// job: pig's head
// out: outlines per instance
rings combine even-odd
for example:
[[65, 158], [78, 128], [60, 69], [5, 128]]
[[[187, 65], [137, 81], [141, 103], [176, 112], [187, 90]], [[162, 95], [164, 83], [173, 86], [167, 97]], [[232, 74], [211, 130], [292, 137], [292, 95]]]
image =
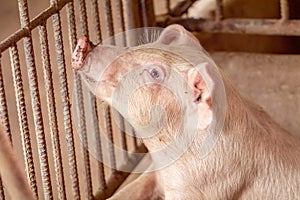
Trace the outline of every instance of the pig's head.
[[[156, 151], [167, 146], [171, 148], [171, 151], [178, 153], [179, 146], [186, 150], [196, 136], [209, 131], [212, 127], [220, 129], [220, 123], [215, 120], [216, 115], [224, 115], [219, 108], [225, 105], [217, 103], [219, 98], [225, 101], [224, 92], [220, 92], [218, 88], [223, 89], [223, 84], [215, 64], [205, 52], [195, 37], [189, 32], [179, 25], [172, 25], [163, 30], [158, 38], [155, 42], [139, 46], [127, 48], [105, 45], [98, 45], [92, 49], [86, 41], [82, 43], [86, 50], [78, 56], [78, 52], [73, 54], [73, 66], [76, 66], [90, 89], [97, 97], [107, 102], [123, 115], [125, 119], [129, 121], [137, 131], [138, 136], [143, 138], [146, 145], [150, 150]], [[209, 140], [216, 138], [216, 134], [208, 134], [214, 137], [208, 136]], [[78, 64], [75, 59], [79, 57], [83, 57]], [[203, 146], [204, 149], [213, 145], [212, 143]], [[209, 132], [215, 133], [215, 130]]]

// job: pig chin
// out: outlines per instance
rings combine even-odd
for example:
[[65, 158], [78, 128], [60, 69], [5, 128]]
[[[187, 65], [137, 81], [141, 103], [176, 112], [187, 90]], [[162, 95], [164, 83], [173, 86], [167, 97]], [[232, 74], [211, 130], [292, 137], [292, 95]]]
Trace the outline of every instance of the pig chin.
[[115, 89], [115, 86], [110, 84], [111, 83], [107, 83], [104, 79], [103, 81], [100, 81], [100, 83], [96, 89], [95, 94], [97, 97], [101, 99], [107, 103], [111, 106], [112, 106], [112, 99], [113, 93]]

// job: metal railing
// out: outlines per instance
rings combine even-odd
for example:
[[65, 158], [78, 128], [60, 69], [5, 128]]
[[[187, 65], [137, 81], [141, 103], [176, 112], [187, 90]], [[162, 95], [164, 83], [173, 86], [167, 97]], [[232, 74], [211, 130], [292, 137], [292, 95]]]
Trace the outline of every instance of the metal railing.
[[[105, 121], [110, 140], [115, 139], [112, 130], [112, 120], [110, 116], [110, 108], [106, 107], [104, 116], [99, 114], [98, 102], [91, 93], [87, 96], [83, 96], [81, 79], [77, 73], [69, 74], [69, 62], [65, 60], [75, 47], [77, 40], [77, 34], [90, 36], [89, 23], [93, 23], [94, 42], [98, 43], [102, 40], [104, 32], [107, 36], [115, 35], [114, 24], [121, 28], [118, 32], [142, 26], [154, 26], [153, 1], [136, 0], [132, 1], [124, 0], [113, 1], [109, 0], [102, 1], [92, 0], [88, 1], [82, 0], [75, 1], [71, 0], [50, 0], [50, 6], [31, 20], [29, 14], [27, 0], [18, 0], [21, 28], [0, 43], [0, 51], [2, 55], [9, 51], [12, 71], [10, 75], [13, 79], [19, 128], [21, 134], [26, 173], [33, 192], [38, 199], [81, 199], [104, 199], [112, 195], [129, 174], [112, 169], [110, 174], [106, 172], [102, 162], [98, 161], [96, 169], [91, 169], [91, 157], [87, 148], [77, 147], [75, 139], [72, 117], [71, 100], [70, 78], [74, 76], [74, 89], [76, 93], [75, 97], [79, 108], [78, 116], [81, 121], [77, 128], [84, 147], [88, 146], [84, 101], [88, 101], [91, 106], [95, 136], [97, 143], [97, 153], [102, 156], [99, 121]], [[3, 65], [0, 65], [0, 100], [1, 118], [7, 132], [11, 133], [11, 122], [16, 119], [7, 111], [14, 102], [7, 102], [7, 95], [13, 95], [5, 87], [5, 82], [2, 71]], [[145, 147], [132, 138], [134, 145], [131, 151], [136, 152], [146, 152]], [[26, 64], [26, 69], [21, 63], [19, 41], [23, 41]], [[26, 101], [27, 94], [24, 88], [24, 82], [28, 82], [29, 86], [31, 110], [29, 110]], [[68, 166], [63, 163], [63, 156], [62, 137], [65, 137]], [[36, 136], [38, 156], [38, 162], [34, 157], [33, 145], [31, 140], [32, 136]], [[126, 150], [130, 150], [127, 144], [129, 140], [122, 131], [122, 147]], [[42, 107], [41, 92], [42, 85], [44, 86], [47, 109]], [[66, 9], [66, 15], [67, 27], [63, 27], [62, 20], [62, 9]], [[130, 155], [126, 155], [130, 166], [139, 161]], [[5, 191], [0, 180], [0, 199], [5, 199]], [[70, 43], [66, 45], [63, 28], [67, 28]], [[47, 132], [45, 130], [45, 125], [49, 130], [52, 141], [46, 141]], [[35, 51], [33, 44], [39, 42], [41, 52]], [[117, 163], [111, 146], [111, 163]], [[35, 59], [40, 56], [42, 65], [38, 67]], [[33, 38], [32, 33], [38, 29], [38, 38]], [[61, 112], [63, 116], [63, 123], [59, 122], [58, 116]], [[50, 50], [50, 44], [53, 40], [55, 52]], [[42, 80], [37, 71], [42, 68], [43, 74]], [[83, 159], [78, 161], [78, 151], [82, 153]], [[49, 33], [49, 23], [51, 27], [51, 18], [53, 33]], [[52, 153], [46, 150], [51, 143]], [[42, 185], [38, 184], [37, 179], [40, 175]], [[49, 156], [53, 156], [53, 165], [49, 161]], [[56, 62], [51, 61], [55, 58], [51, 55], [56, 53]], [[83, 168], [83, 174], [78, 172], [79, 167]], [[96, 177], [98, 184], [94, 183], [92, 177]], [[112, 3], [114, 3], [115, 15], [112, 10]], [[69, 167], [69, 178], [65, 171]], [[105, 28], [99, 21], [105, 21]], [[91, 10], [90, 16], [87, 12], [87, 8]], [[55, 89], [59, 84], [59, 92]], [[30, 123], [35, 127], [32, 131]], [[29, 113], [32, 113], [33, 118], [29, 117]], [[23, 71], [27, 71], [25, 78]], [[39, 168], [41, 173], [36, 173]], [[73, 194], [68, 196], [68, 191]], [[58, 79], [59, 83], [54, 82]], [[49, 170], [53, 167], [54, 171]]]
[[[300, 20], [290, 19], [289, 4], [288, 0], [280, 0], [281, 19], [224, 19], [222, 0], [216, 0], [216, 8], [215, 19], [194, 19], [181, 17], [196, 0], [182, 1], [172, 8], [170, 8], [171, 1], [165, 0], [167, 14], [155, 16], [152, 0], [58, 0], [50, 0], [50, 6], [34, 18], [30, 20], [27, 0], [18, 0], [21, 28], [0, 43], [0, 116], [6, 130], [12, 142], [14, 137], [18, 136], [16, 132], [20, 132], [27, 177], [33, 192], [38, 199], [104, 199], [112, 195], [129, 174], [112, 169], [108, 172], [102, 162], [96, 160], [96, 168], [91, 165], [91, 156], [86, 148], [76, 145], [74, 122], [71, 120], [74, 113], [71, 108], [71, 90], [70, 79], [74, 81], [75, 98], [78, 103], [78, 117], [81, 121], [78, 125], [82, 146], [88, 147], [86, 113], [85, 102], [89, 102], [92, 118], [93, 129], [97, 146], [97, 156], [101, 158], [103, 154], [103, 148], [101, 143], [99, 121], [104, 122], [109, 140], [114, 140], [115, 134], [112, 129], [111, 108], [106, 106], [101, 111], [98, 100], [90, 93], [84, 96], [82, 83], [78, 74], [70, 70], [70, 62], [66, 61], [75, 47], [78, 35], [86, 35], [96, 43], [101, 42], [104, 37], [108, 37], [120, 32], [138, 27], [158, 25], [164, 27], [173, 23], [181, 24], [191, 31], [200, 31], [216, 33], [233, 33], [296, 36], [300, 36]], [[134, 138], [129, 139], [121, 130], [121, 147], [126, 150], [136, 152], [145, 152], [146, 148]], [[3, 67], [9, 67], [3, 61], [3, 56], [8, 53], [10, 54], [11, 76], [14, 86], [13, 90], [8, 90], [6, 86], [7, 77], [3, 73]], [[125, 158], [132, 169], [140, 160], [124, 153]], [[114, 154], [114, 149], [110, 146], [110, 157], [112, 165], [116, 165], [117, 160]], [[0, 178], [0, 199], [6, 199], [5, 191]], [[17, 118], [10, 114], [10, 108], [15, 106], [17, 111]], [[28, 106], [26, 84], [29, 88], [31, 109]], [[16, 102], [7, 101], [9, 95], [14, 95]], [[12, 132], [13, 124], [18, 124], [19, 131]], [[36, 52], [33, 43], [39, 42], [40, 49]], [[66, 43], [63, 30], [67, 32], [69, 43]], [[32, 33], [38, 29], [38, 38], [33, 38]], [[32, 139], [34, 135], [38, 144], [35, 149]], [[37, 66], [36, 58], [41, 58], [41, 65]], [[24, 45], [24, 49], [17, 45], [21, 40]], [[38, 70], [42, 70], [43, 77], [38, 76]], [[61, 143], [65, 136], [65, 148]], [[19, 54], [24, 51], [25, 59]], [[43, 99], [45, 99], [46, 104], [43, 108]], [[48, 129], [51, 140], [47, 140], [48, 136]], [[41, 95], [41, 90], [45, 91], [44, 96]], [[83, 159], [78, 159], [79, 152]], [[83, 169], [83, 173], [79, 172], [79, 168]], [[34, 159], [36, 153], [39, 159]], [[26, 70], [28, 75], [23, 76]], [[128, 142], [134, 143], [131, 147]], [[53, 45], [55, 50], [50, 50]], [[68, 162], [63, 162], [66, 157]], [[49, 32], [50, 26], [53, 32]], [[41, 180], [39, 185], [37, 178]], [[124, 127], [124, 123], [119, 123]], [[49, 160], [53, 160], [53, 165]], [[52, 153], [48, 149], [52, 149]]]

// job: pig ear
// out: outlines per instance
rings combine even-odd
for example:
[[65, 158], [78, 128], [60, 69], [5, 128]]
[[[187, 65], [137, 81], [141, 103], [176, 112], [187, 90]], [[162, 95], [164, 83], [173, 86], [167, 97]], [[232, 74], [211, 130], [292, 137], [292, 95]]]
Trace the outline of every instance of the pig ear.
[[203, 65], [195, 68], [191, 68], [188, 72], [188, 82], [194, 93], [194, 103], [203, 103], [210, 107], [212, 103], [212, 99], [213, 81], [209, 73], [209, 67], [207, 63]]
[[192, 89], [193, 93], [194, 99], [193, 103], [197, 104], [197, 107], [200, 119], [198, 123], [198, 127], [202, 130], [206, 129], [212, 122], [213, 117], [212, 106], [213, 101], [212, 97], [212, 93], [214, 88], [214, 83], [210, 73], [209, 72], [209, 66], [206, 62], [200, 66], [199, 65], [196, 67], [189, 70], [187, 75], [188, 79], [188, 83]]
[[180, 46], [182, 45], [196, 48], [197, 49], [202, 49], [202, 48], [197, 38], [190, 32], [186, 30], [183, 26], [179, 25], [170, 25], [163, 30], [157, 41], [159, 43], [167, 45], [175, 45]]

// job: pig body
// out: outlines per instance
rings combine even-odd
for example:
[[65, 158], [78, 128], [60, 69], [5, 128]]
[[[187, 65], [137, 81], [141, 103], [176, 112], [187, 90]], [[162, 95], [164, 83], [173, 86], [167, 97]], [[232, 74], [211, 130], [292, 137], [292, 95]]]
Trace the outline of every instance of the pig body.
[[[108, 46], [98, 46], [92, 50], [79, 55], [85, 59], [80, 70], [94, 94], [105, 100], [117, 109], [139, 131], [144, 143], [152, 154], [153, 164], [160, 170], [156, 172], [160, 183], [152, 187], [155, 192], [158, 186], [162, 188], [165, 199], [295, 199], [300, 198], [300, 140], [283, 129], [275, 122], [258, 106], [239, 94], [220, 70], [214, 68], [215, 64], [207, 55], [193, 36], [179, 25], [173, 25], [166, 28], [155, 43], [136, 48], [131, 50]], [[126, 192], [121, 192], [122, 199], [126, 199], [126, 193], [145, 186], [155, 178], [153, 175], [143, 179], [136, 185], [131, 185]], [[168, 80], [183, 92], [180, 98], [181, 103], [177, 103], [178, 97], [174, 98], [173, 93], [163, 87]], [[151, 108], [157, 104], [165, 111], [166, 117], [165, 122], [160, 115], [154, 115], [158, 120], [153, 122]], [[172, 69], [182, 77], [182, 81], [172, 81]], [[160, 121], [164, 121], [163, 127], [153, 134], [149, 134], [156, 126], [160, 126]], [[207, 144], [207, 136], [216, 134], [215, 142]], [[200, 67], [196, 68], [191, 62], [186, 61], [190, 59], [196, 59]], [[75, 51], [73, 57], [74, 66], [78, 69], [76, 57], [79, 53]], [[134, 93], [126, 94], [126, 87], [136, 88]], [[122, 83], [126, 77], [130, 79], [124, 87]], [[212, 148], [203, 154], [203, 146]], [[130, 77], [130, 71], [138, 71], [134, 75]], [[125, 110], [121, 101], [127, 101]], [[166, 165], [160, 165], [165, 161], [171, 161]], [[114, 102], [114, 97], [118, 97], [118, 103]], [[107, 62], [108, 57], [112, 58], [112, 62]], [[102, 60], [101, 55], [109, 55]], [[141, 82], [146, 85], [137, 87]], [[176, 156], [183, 147], [184, 151]], [[121, 84], [121, 90], [115, 89]], [[155, 153], [165, 148], [168, 150]], [[219, 136], [217, 127], [221, 128]], [[179, 137], [180, 141], [172, 142]], [[227, 111], [221, 113], [223, 107]], [[153, 124], [152, 130], [148, 125]], [[226, 96], [220, 95], [224, 91]], [[134, 197], [139, 200], [143, 197]]]

